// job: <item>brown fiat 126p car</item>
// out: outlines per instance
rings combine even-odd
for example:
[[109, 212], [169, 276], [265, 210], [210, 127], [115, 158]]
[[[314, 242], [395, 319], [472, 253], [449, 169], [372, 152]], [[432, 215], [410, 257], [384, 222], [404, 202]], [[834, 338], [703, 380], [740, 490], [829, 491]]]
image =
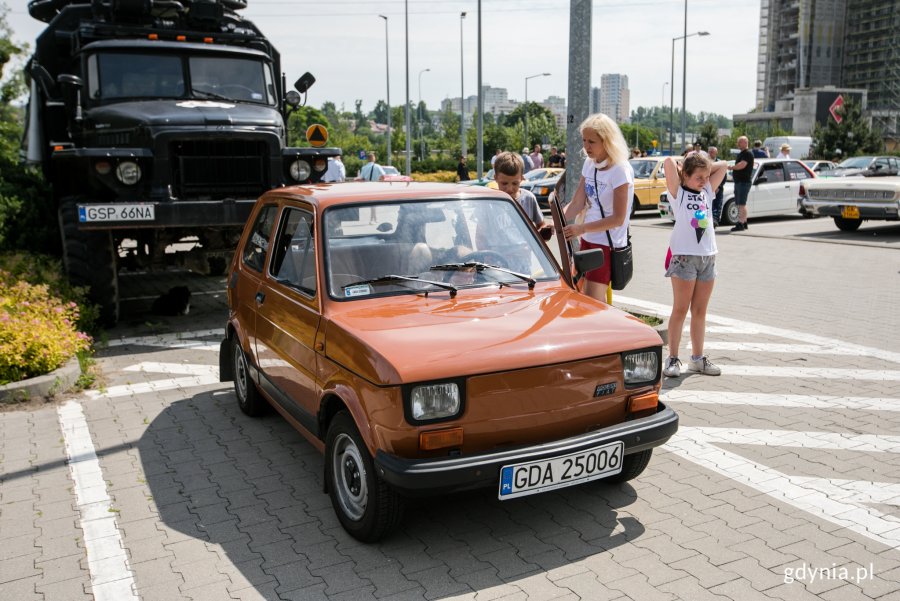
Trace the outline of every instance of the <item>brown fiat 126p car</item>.
[[325, 455], [324, 483], [340, 522], [351, 535], [363, 541], [376, 541], [399, 523], [405, 497], [494, 486], [501, 501], [599, 479], [623, 483], [644, 470], [654, 447], [662, 444], [677, 430], [678, 416], [659, 401], [661, 341], [656, 332], [631, 315], [581, 294], [572, 280], [603, 262], [598, 249], [571, 253], [560, 237], [558, 206], [553, 215], [563, 270], [517, 203], [502, 193], [477, 187], [441, 184], [363, 182], [274, 189], [257, 200], [233, 259], [228, 279], [229, 316], [220, 356], [221, 380], [233, 382], [241, 411], [254, 417], [271, 405]]

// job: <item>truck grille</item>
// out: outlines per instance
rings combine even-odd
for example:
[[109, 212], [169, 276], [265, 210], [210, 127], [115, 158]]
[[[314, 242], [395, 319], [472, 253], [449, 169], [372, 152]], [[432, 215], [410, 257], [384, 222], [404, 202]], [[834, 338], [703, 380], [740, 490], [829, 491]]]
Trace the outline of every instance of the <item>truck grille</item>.
[[170, 158], [173, 171], [173, 194], [180, 199], [206, 199], [215, 200], [229, 198], [255, 198], [270, 187], [268, 172], [269, 155], [267, 143], [260, 141], [233, 140], [191, 140], [171, 143]]

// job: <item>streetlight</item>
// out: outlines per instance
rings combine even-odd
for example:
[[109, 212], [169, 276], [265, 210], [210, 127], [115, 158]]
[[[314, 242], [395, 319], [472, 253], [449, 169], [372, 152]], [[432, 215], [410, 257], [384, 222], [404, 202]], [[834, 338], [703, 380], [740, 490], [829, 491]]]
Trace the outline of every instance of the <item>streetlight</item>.
[[417, 119], [420, 141], [420, 160], [424, 160], [424, 141], [422, 136], [421, 118], [422, 120], [421, 109], [422, 98], [421, 95], [421, 77], [424, 72], [429, 72], [431, 68], [427, 68], [420, 71], [418, 75], [419, 104], [417, 108]]
[[411, 114], [410, 109], [409, 78], [409, 39], [408, 16], [408, 0], [404, 0], [405, 24], [405, 86], [406, 90], [405, 109], [405, 128], [406, 132], [405, 149], [406, 153], [405, 162], [405, 174], [409, 177], [411, 170]]
[[528, 106], [527, 108], [528, 100], [528, 80], [534, 78], [539, 77], [550, 76], [550, 73], [542, 73], [534, 75], [525, 77], [525, 92], [524, 115], [524, 129], [525, 145], [531, 148], [528, 138]]
[[465, 120], [465, 107], [464, 84], [463, 37], [463, 21], [466, 16], [466, 11], [460, 12], [460, 54], [461, 76], [461, 97], [460, 110], [461, 124], [460, 128], [461, 136], [461, 156], [465, 157], [467, 154], [466, 127]]
[[[672, 38], [671, 78], [671, 81], [674, 82], [674, 61], [675, 41], [685, 39], [685, 59], [686, 57], [686, 38], [694, 36], [709, 36], [709, 32], [703, 31], [700, 31], [689, 34]], [[673, 154], [674, 122], [674, 83], [670, 88], [670, 154]], [[685, 132], [685, 110], [684, 103], [685, 97], [685, 90], [683, 90], [682, 125], [682, 143], [684, 142]], [[686, 84], [686, 63], [685, 65], [683, 79], [683, 88]]]
[[384, 20], [385, 26], [386, 63], [387, 109], [387, 130], [386, 134], [387, 160], [387, 165], [392, 165], [391, 133], [391, 122], [392, 118], [391, 114], [390, 93], [389, 63], [388, 40], [388, 17], [380, 14], [378, 16]]
[[[665, 137], [665, 128], [664, 126], [660, 129], [664, 130], [661, 133], [659, 144], [659, 153], [662, 154], [662, 146], [664, 145]], [[664, 97], [665, 89], [670, 83], [665, 81], [662, 87], [661, 100], [661, 104], [660, 106], [663, 111], [664, 109]]]

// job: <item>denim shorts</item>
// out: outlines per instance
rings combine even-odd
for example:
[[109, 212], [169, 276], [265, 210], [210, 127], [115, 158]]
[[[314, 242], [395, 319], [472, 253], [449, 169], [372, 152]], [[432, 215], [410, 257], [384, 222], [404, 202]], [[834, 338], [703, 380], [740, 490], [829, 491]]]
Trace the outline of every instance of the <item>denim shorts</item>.
[[683, 255], [673, 255], [665, 274], [668, 277], [676, 277], [683, 280], [711, 281], [715, 279], [717, 272], [715, 264], [716, 255], [705, 256]]
[[752, 188], [751, 182], [734, 182], [735, 203], [739, 206], [743, 206], [747, 204], [749, 193]]

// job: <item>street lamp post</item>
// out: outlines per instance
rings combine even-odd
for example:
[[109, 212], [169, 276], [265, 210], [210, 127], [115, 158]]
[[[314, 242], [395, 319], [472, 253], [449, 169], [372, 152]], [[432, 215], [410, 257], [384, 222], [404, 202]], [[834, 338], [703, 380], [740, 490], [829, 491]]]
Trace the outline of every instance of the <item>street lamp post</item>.
[[[670, 87], [670, 107], [669, 136], [670, 141], [669, 146], [671, 155], [673, 153], [674, 139], [674, 83]], [[686, 38], [694, 36], [709, 36], [709, 32], [703, 31], [700, 31], [689, 34], [672, 38], [671, 80], [674, 82], [674, 60], [675, 42], [684, 39], [686, 47]], [[685, 119], [684, 94], [683, 95], [682, 120], [682, 130], [684, 130]], [[686, 82], [686, 63], [685, 65], [683, 83], [683, 88]], [[682, 143], [684, 140], [684, 131], [682, 131]]]
[[420, 160], [424, 160], [424, 141], [422, 135], [421, 119], [422, 121], [421, 108], [422, 99], [421, 92], [421, 77], [424, 72], [429, 72], [431, 68], [425, 68], [418, 73], [418, 79], [419, 103], [417, 109], [417, 122], [420, 141]]
[[[669, 87], [669, 82], [664, 82], [662, 87], [661, 98], [661, 104], [660, 106], [663, 111], [665, 104], [664, 100], [665, 90], [668, 85]], [[660, 150], [659, 151], [661, 155], [662, 150], [661, 150], [665, 142], [665, 128], [663, 125], [663, 132], [660, 132], [664, 135], [660, 136], [659, 146]]]
[[391, 134], [392, 117], [391, 113], [390, 94], [389, 63], [388, 38], [388, 16], [378, 14], [380, 18], [384, 19], [385, 25], [386, 66], [386, 85], [387, 89], [386, 93], [387, 97], [387, 120], [386, 143], [387, 165], [392, 165], [392, 159]]
[[463, 21], [466, 16], [466, 11], [460, 12], [460, 55], [461, 77], [461, 94], [460, 111], [461, 123], [460, 127], [461, 143], [461, 156], [465, 157], [467, 154], [466, 125], [465, 120], [465, 107], [464, 84], [464, 68], [463, 51], [464, 47], [463, 42]]
[[409, 39], [408, 16], [408, 0], [405, 0], [404, 4], [405, 18], [405, 84], [406, 91], [405, 112], [405, 128], [406, 132], [405, 149], [406, 153], [405, 162], [405, 174], [409, 177], [411, 170], [411, 119], [409, 85]]
[[550, 76], [550, 73], [541, 73], [525, 77], [525, 91], [524, 114], [524, 132], [525, 144], [530, 150], [531, 146], [528, 137], [528, 106], [527, 108], [528, 100], [528, 80], [538, 77]]

